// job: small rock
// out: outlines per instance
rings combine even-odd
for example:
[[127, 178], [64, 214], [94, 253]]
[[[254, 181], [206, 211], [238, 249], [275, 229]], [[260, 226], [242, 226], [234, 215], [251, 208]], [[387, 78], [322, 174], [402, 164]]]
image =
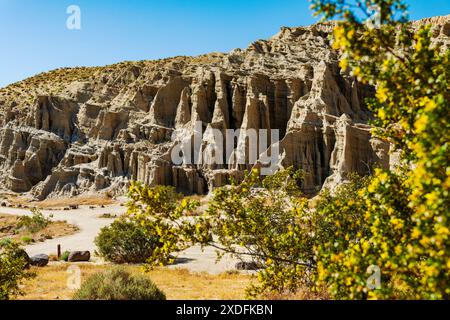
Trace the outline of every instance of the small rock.
[[6, 202], [2, 202], [1, 205], [2, 207], [6, 207], [7, 205], [7, 203]]
[[89, 209], [95, 209], [95, 206], [89, 206]]
[[74, 251], [69, 253], [68, 262], [86, 262], [90, 260], [90, 252], [88, 251]]
[[64, 207], [63, 210], [65, 211], [69, 211], [70, 209], [70, 207]]
[[73, 210], [77, 209], [80, 207], [77, 205], [70, 205], [69, 208]]
[[235, 268], [238, 270], [256, 270], [260, 269], [257, 263], [252, 261], [253, 262], [247, 262], [243, 261], [245, 262], [240, 262], [236, 263]]
[[32, 256], [30, 259], [30, 264], [34, 266], [43, 267], [47, 265], [49, 261], [49, 256], [45, 254], [37, 254], [39, 255]]

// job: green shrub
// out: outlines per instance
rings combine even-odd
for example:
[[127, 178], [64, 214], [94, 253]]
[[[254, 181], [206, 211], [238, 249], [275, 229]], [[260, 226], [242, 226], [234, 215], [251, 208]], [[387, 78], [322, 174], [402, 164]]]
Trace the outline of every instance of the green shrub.
[[141, 275], [134, 275], [122, 268], [116, 266], [116, 268], [103, 272], [95, 274], [90, 277], [84, 282], [79, 290], [74, 294], [73, 299], [76, 300], [165, 300], [166, 298], [165, 294], [149, 279]]
[[21, 238], [21, 242], [24, 244], [29, 244], [33, 242], [33, 239], [29, 236], [24, 236]]
[[34, 275], [25, 270], [29, 264], [28, 257], [24, 250], [19, 247], [16, 243], [9, 241], [3, 241], [0, 245], [0, 300], [8, 300], [12, 297], [21, 294], [20, 286], [23, 280], [31, 277]]
[[146, 261], [151, 255], [154, 249], [160, 246], [159, 239], [156, 235], [147, 233], [137, 222], [120, 219], [113, 222], [110, 226], [102, 228], [95, 241], [98, 248], [98, 254], [107, 260], [116, 263], [141, 263]]
[[33, 233], [37, 232], [45, 228], [51, 223], [50, 219], [45, 217], [38, 209], [32, 209], [32, 215], [30, 216], [21, 216], [17, 227], [20, 229], [20, 228], [24, 228], [30, 232]]
[[4, 247], [12, 243], [12, 240], [9, 238], [3, 238], [5, 239], [1, 239], [0, 242], [0, 248]]
[[68, 256], [69, 258], [70, 252], [68, 251], [64, 251], [66, 252], [63, 252], [59, 259], [61, 261], [65, 261], [67, 262], [68, 260]]

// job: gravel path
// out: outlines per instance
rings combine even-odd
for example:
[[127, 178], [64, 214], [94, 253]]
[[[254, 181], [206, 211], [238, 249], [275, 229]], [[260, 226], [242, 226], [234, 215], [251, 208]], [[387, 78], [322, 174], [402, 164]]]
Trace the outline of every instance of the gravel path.
[[[75, 234], [25, 246], [25, 249], [30, 256], [41, 253], [50, 254], [56, 254], [57, 246], [59, 243], [63, 251], [89, 250], [92, 254], [95, 250], [94, 240], [101, 228], [111, 224], [115, 219], [101, 218], [99, 216], [107, 213], [117, 215], [124, 213], [125, 208], [119, 205], [111, 205], [104, 208], [97, 207], [91, 210], [88, 206], [81, 206], [77, 209], [67, 210], [41, 210], [44, 216], [48, 217], [53, 214], [52, 220], [64, 220], [71, 224], [78, 226], [80, 230]], [[221, 261], [216, 264], [216, 256], [215, 249], [211, 247], [206, 247], [203, 252], [198, 245], [186, 250], [179, 255], [178, 263], [168, 268], [180, 268], [187, 269], [193, 272], [205, 272], [213, 274], [221, 273], [229, 270], [233, 270], [237, 261], [229, 256], [223, 257]], [[31, 215], [29, 209], [12, 208], [0, 207], [0, 214], [25, 215]], [[94, 256], [93, 261], [98, 262], [102, 262]]]

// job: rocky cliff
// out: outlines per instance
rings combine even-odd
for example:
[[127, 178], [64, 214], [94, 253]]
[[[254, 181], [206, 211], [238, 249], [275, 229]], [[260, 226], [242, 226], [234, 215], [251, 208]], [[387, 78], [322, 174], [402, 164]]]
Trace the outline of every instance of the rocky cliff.
[[[170, 155], [179, 141], [172, 139], [174, 130], [184, 129], [188, 136], [193, 131], [196, 123], [201, 123], [202, 138], [199, 158], [208, 157], [208, 152], [216, 152], [210, 145], [215, 143], [207, 133], [213, 128], [223, 132], [228, 129], [279, 129], [279, 142], [275, 141], [282, 155], [279, 165], [285, 167], [293, 165], [303, 169], [306, 174], [303, 186], [305, 192], [313, 194], [325, 185], [333, 186], [344, 180], [350, 172], [367, 173], [374, 164], [388, 167], [391, 160], [388, 143], [372, 137], [367, 121], [372, 117], [363, 100], [374, 93], [373, 88], [362, 85], [338, 67], [339, 56], [330, 47], [329, 38], [332, 28], [332, 24], [318, 24], [310, 27], [284, 28], [271, 39], [256, 41], [244, 50], [238, 49], [226, 54], [216, 53], [195, 57], [177, 57], [156, 61], [126, 62], [105, 67], [61, 69], [38, 75], [0, 90], [0, 180], [3, 187], [15, 192], [28, 193], [39, 199], [64, 195], [71, 196], [91, 192], [123, 193], [130, 178], [153, 185], [157, 184], [174, 185], [181, 191], [188, 193], [205, 193], [234, 179], [242, 178], [243, 169], [250, 169], [254, 164], [174, 163]], [[440, 22], [436, 37], [445, 42], [449, 39], [449, 19]], [[236, 150], [243, 146], [238, 140], [247, 138], [241, 134], [234, 145]]]

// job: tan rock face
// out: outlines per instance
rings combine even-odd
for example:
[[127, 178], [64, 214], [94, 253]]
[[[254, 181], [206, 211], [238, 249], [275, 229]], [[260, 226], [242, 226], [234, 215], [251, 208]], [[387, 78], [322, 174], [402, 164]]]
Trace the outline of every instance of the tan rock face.
[[[71, 196], [91, 192], [123, 193], [132, 178], [151, 185], [159, 184], [172, 185], [187, 193], [206, 193], [218, 187], [243, 178], [245, 169], [252, 169], [253, 163], [234, 164], [212, 163], [204, 160], [229, 157], [223, 144], [220, 156], [215, 148], [214, 129], [224, 134], [227, 129], [240, 130], [233, 139], [231, 157], [249, 149], [247, 129], [279, 129], [280, 167], [294, 166], [305, 171], [304, 191], [309, 194], [317, 193], [324, 185], [331, 188], [344, 181], [351, 172], [368, 173], [375, 164], [387, 167], [396, 161], [389, 153], [389, 144], [372, 137], [367, 122], [371, 116], [364, 103], [365, 98], [373, 95], [374, 89], [360, 84], [338, 68], [338, 55], [330, 47], [329, 40], [332, 24], [320, 24], [309, 27], [284, 28], [271, 39], [257, 41], [244, 50], [237, 49], [227, 54], [215, 53], [197, 57], [178, 57], [156, 61], [125, 63], [99, 68], [63, 69], [40, 75], [0, 90], [0, 185], [16, 192], [29, 192], [39, 199], [64, 195]], [[195, 125], [199, 120], [202, 136], [199, 149], [189, 146], [192, 158], [202, 158], [202, 164], [174, 163], [171, 155], [179, 140], [194, 136]], [[437, 41], [448, 42], [450, 30], [448, 17], [428, 21], [434, 24]], [[173, 142], [171, 138], [176, 129], [186, 130], [184, 135]]]

